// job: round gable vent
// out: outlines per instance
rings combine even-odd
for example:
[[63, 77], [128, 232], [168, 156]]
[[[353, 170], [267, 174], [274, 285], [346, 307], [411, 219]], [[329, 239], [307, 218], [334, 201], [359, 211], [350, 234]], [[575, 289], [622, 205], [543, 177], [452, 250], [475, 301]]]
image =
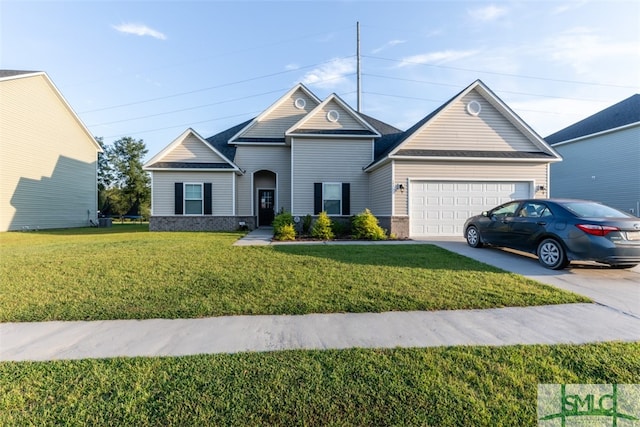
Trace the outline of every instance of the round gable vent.
[[331, 122], [336, 122], [338, 121], [340, 116], [338, 111], [334, 110], [330, 110], [327, 114], [327, 120]]
[[466, 106], [467, 113], [473, 116], [477, 116], [480, 114], [481, 110], [481, 105], [478, 101], [472, 100]]
[[294, 102], [294, 106], [298, 109], [304, 109], [306, 105], [306, 101], [302, 98], [298, 97], [300, 98], [296, 98]]

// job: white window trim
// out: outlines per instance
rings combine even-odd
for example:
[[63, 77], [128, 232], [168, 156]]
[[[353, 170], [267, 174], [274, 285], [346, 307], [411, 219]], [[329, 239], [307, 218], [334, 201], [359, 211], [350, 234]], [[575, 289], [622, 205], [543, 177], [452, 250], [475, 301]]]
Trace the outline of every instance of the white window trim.
[[340, 203], [339, 208], [339, 213], [335, 214], [331, 214], [327, 213], [328, 216], [342, 216], [342, 206], [343, 202], [342, 197], [342, 182], [323, 182], [322, 185], [322, 204], [323, 212], [324, 210], [325, 200], [336, 200], [334, 199], [325, 199], [325, 189], [325, 185], [338, 185], [339, 187], [339, 199], [338, 199]]
[[[200, 182], [184, 182], [183, 185], [183, 215], [188, 216], [204, 216], [204, 183]], [[201, 213], [197, 214], [187, 214], [186, 201], [189, 200], [199, 200], [197, 199], [187, 199], [187, 195], [186, 186], [188, 185], [196, 185], [200, 186], [200, 192], [201, 196], [200, 200], [201, 208]]]

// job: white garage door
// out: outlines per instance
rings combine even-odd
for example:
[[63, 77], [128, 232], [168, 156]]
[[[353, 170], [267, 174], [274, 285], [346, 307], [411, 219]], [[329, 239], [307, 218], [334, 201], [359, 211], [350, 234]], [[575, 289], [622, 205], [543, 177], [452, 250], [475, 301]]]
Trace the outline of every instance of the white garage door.
[[531, 184], [527, 182], [478, 182], [456, 181], [412, 181], [410, 187], [410, 233], [411, 237], [432, 236], [462, 236], [464, 223], [468, 217], [476, 215], [497, 205], [511, 200], [530, 197]]

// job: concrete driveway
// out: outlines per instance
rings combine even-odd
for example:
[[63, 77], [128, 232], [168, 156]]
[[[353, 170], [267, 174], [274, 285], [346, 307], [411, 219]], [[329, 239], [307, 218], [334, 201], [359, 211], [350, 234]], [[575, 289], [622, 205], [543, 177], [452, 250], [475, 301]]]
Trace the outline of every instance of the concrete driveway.
[[568, 268], [558, 271], [547, 269], [541, 266], [535, 256], [517, 251], [498, 248], [481, 248], [477, 249], [469, 247], [463, 238], [451, 238], [423, 240], [448, 250], [505, 270], [523, 275], [532, 279], [583, 295], [592, 299], [597, 303], [613, 308], [621, 312], [640, 318], [640, 266], [630, 269], [615, 269], [595, 263], [585, 262], [572, 262]]

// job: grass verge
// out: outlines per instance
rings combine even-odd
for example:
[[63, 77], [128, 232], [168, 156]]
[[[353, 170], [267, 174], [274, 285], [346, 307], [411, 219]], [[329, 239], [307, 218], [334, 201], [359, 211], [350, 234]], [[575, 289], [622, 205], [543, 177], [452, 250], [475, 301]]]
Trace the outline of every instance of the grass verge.
[[232, 247], [232, 243], [241, 237], [241, 233], [149, 233], [147, 226], [126, 225], [110, 228], [28, 233], [0, 233], [0, 321], [98, 320], [111, 319], [184, 318], [247, 314], [304, 314], [308, 313], [472, 309], [584, 302], [588, 299], [489, 266], [431, 245], [358, 245], [354, 246], [304, 245], [253, 247]]
[[176, 358], [143, 358], [44, 362], [0, 363], [0, 425], [126, 425], [149, 426], [222, 425], [426, 425], [442, 426], [536, 425], [536, 395], [538, 383], [635, 383], [640, 371], [640, 343], [603, 343], [584, 345], [485, 347], [460, 347], [380, 350], [302, 351], [195, 356]]

